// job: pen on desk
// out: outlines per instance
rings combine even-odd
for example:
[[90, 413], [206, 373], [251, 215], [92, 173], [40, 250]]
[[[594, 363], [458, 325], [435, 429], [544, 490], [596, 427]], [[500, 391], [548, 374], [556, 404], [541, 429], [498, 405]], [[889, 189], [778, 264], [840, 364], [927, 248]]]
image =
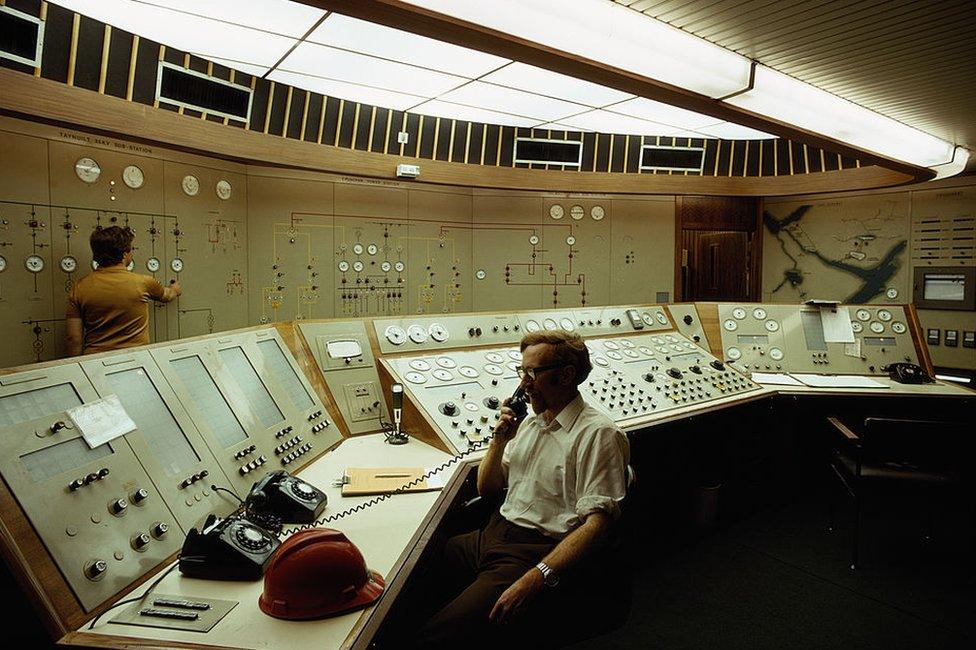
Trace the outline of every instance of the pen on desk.
[[403, 473], [399, 474], [376, 474], [374, 478], [408, 478], [412, 476], [412, 474]]

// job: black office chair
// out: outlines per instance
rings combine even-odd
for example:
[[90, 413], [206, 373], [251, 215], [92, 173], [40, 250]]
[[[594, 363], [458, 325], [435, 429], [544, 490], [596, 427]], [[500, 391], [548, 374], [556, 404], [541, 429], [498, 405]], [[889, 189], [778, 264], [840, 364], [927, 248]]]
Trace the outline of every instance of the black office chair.
[[[929, 504], [934, 504], [961, 486], [962, 480], [956, 464], [959, 457], [955, 452], [962, 439], [963, 424], [956, 422], [871, 417], [865, 419], [862, 426], [854, 428], [834, 417], [827, 417], [834, 443], [829, 463], [830, 469], [852, 499], [854, 506], [851, 546], [851, 570], [857, 569], [863, 499], [904, 499], [920, 495]], [[830, 490], [829, 530], [834, 530], [835, 490]], [[931, 539], [934, 522], [932, 507], [927, 507], [928, 522], [925, 537]]]

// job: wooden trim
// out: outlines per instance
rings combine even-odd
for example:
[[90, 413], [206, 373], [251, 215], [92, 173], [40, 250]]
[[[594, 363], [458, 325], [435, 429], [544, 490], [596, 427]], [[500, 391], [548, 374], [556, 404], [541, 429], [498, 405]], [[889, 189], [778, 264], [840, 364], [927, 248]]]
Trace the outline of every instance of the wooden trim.
[[720, 360], [724, 360], [724, 351], [722, 345], [721, 328], [720, 328], [718, 312], [718, 304], [713, 302], [695, 302], [695, 306], [698, 313], [700, 323], [703, 331], [709, 344], [711, 354]]
[[929, 375], [934, 377], [935, 371], [934, 367], [924, 333], [925, 331], [920, 322], [917, 310], [914, 304], [906, 304], [905, 306], [909, 328], [912, 333], [914, 343], [919, 364]]
[[69, 56], [66, 86], [73, 86], [76, 66], [78, 41], [81, 15], [77, 13], [73, 13], [71, 36], [69, 51]]
[[204, 647], [210, 650], [247, 650], [241, 646], [220, 646], [208, 644], [204, 645], [197, 643], [125, 636], [110, 635], [79, 630], [67, 634], [58, 641], [58, 645], [69, 647], [88, 648], [104, 648], [116, 650], [124, 650], [134, 648], [160, 650], [167, 648], [175, 648], [189, 650], [198, 650]]
[[684, 288], [682, 281], [682, 231], [683, 197], [679, 195], [675, 197], [674, 224], [675, 257], [674, 266], [673, 295], [673, 302], [679, 302], [683, 300]]
[[103, 31], [103, 43], [102, 48], [98, 90], [99, 94], [104, 94], [107, 74], [107, 68], [110, 50], [112, 27], [109, 25], [105, 25]]
[[763, 247], [764, 234], [763, 221], [764, 201], [762, 197], [759, 197], [756, 202], [756, 223], [752, 233], [751, 252], [753, 263], [750, 273], [749, 291], [750, 301], [757, 302], [762, 302], [762, 280]]
[[[399, 157], [335, 147], [326, 149], [315, 143], [280, 137], [269, 137], [253, 130], [231, 129], [209, 121], [185, 119], [174, 113], [69, 86], [53, 81], [0, 68], [0, 113], [68, 125], [138, 141], [165, 145], [193, 153], [245, 163], [267, 164], [343, 174], [393, 179]], [[915, 180], [911, 176], [874, 166], [789, 177], [739, 178], [566, 171], [540, 171], [505, 167], [477, 166], [433, 160], [423, 160], [424, 182], [482, 188], [626, 194], [689, 194], [735, 196], [772, 196], [860, 190], [904, 184]], [[268, 128], [275, 85], [273, 81], [264, 127]], [[341, 115], [337, 135], [341, 129]]]

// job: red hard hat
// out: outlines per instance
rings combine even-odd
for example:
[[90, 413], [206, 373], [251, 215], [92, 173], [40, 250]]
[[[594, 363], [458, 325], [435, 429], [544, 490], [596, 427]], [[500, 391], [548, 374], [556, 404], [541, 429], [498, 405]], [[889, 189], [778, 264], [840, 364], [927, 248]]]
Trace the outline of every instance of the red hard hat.
[[381, 576], [367, 568], [363, 557], [357, 547], [339, 530], [316, 528], [298, 532], [283, 542], [268, 564], [264, 578], [264, 590], [259, 599], [259, 607], [265, 614], [282, 619], [313, 619], [342, 614], [371, 604], [382, 594], [385, 584]]

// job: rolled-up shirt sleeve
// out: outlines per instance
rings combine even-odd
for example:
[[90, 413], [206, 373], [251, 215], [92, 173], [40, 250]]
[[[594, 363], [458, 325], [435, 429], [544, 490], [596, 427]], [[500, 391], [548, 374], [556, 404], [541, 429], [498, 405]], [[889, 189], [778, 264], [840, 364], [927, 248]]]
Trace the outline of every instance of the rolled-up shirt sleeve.
[[623, 431], [614, 427], [602, 427], [593, 431], [579, 448], [576, 483], [576, 512], [581, 520], [593, 512], [602, 511], [616, 519], [620, 513], [620, 504], [626, 496], [627, 486], [626, 469], [629, 463], [629, 444]]

